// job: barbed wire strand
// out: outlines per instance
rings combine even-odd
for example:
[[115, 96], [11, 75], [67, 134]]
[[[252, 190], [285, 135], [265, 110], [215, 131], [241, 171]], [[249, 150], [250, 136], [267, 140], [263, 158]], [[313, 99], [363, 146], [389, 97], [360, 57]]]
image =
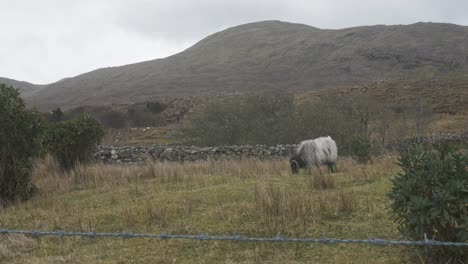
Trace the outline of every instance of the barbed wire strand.
[[380, 245], [394, 245], [417, 246], [445, 246], [468, 247], [468, 243], [462, 242], [450, 242], [431, 240], [424, 236], [424, 240], [418, 241], [409, 241], [387, 240], [375, 238], [376, 239], [353, 239], [321, 238], [293, 238], [277, 236], [272, 238], [250, 237], [246, 237], [238, 235], [232, 236], [214, 236], [201, 234], [199, 235], [170, 234], [159, 234], [131, 233], [111, 233], [89, 232], [76, 232], [54, 231], [20, 230], [1, 229], [0, 234], [4, 235], [15, 234], [30, 235], [36, 237], [42, 236], [69, 237], [86, 237], [90, 238], [105, 237], [118, 237], [126, 239], [133, 238], [152, 238], [164, 240], [169, 239], [184, 239], [204, 241], [215, 240], [246, 242], [266, 242], [289, 243], [322, 244], [357, 244]]

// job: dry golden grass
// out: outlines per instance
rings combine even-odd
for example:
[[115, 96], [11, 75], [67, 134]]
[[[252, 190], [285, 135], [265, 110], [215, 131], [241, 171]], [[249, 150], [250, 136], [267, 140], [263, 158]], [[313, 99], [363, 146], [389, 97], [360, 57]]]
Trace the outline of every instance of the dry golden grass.
[[[272, 237], [278, 235], [296, 237], [311, 237], [368, 238], [398, 239], [399, 235], [385, 208], [389, 204], [385, 194], [389, 188], [389, 178], [398, 171], [393, 157], [386, 157], [375, 160], [367, 166], [357, 164], [351, 160], [340, 160], [338, 173], [322, 175], [291, 175], [287, 160], [269, 161], [211, 161], [192, 163], [149, 163], [142, 165], [114, 165], [96, 164], [85, 166], [81, 165], [64, 175], [50, 158], [36, 162], [34, 180], [41, 192], [30, 201], [4, 208], [0, 214], [0, 227], [5, 228], [72, 231], [174, 233], [193, 234], [263, 236]], [[226, 263], [396, 263], [409, 262], [413, 249], [402, 247], [382, 247], [358, 245], [318, 245], [268, 244], [203, 241], [128, 239], [43, 238], [37, 239], [25, 236], [5, 236], [0, 238], [0, 262], [5, 263]]]
[[61, 170], [51, 157], [49, 155], [44, 159], [36, 162], [33, 179], [38, 188], [44, 192], [63, 192], [78, 188], [104, 188], [137, 182], [146, 179], [156, 179], [162, 184], [168, 183], [189, 182], [196, 184], [206, 184], [211, 182], [208, 176], [219, 175], [227, 177], [218, 177], [224, 179], [229, 176], [242, 178], [259, 177], [275, 174], [284, 176], [289, 174], [289, 167], [287, 161], [258, 161], [252, 160], [230, 161], [209, 161], [178, 163], [168, 162], [148, 162], [144, 165], [110, 164], [97, 163], [89, 165], [79, 165], [72, 171], [65, 173]]

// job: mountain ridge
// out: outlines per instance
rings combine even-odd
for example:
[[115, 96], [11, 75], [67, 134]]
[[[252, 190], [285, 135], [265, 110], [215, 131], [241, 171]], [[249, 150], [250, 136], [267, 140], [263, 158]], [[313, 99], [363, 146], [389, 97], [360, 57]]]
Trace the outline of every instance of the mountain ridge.
[[231, 94], [262, 90], [271, 91], [275, 90], [298, 91], [305, 92], [341, 86], [363, 85], [374, 81], [416, 76], [427, 76], [460, 73], [468, 71], [468, 27], [444, 23], [418, 23], [407, 25], [386, 25], [364, 26], [341, 29], [320, 29], [306, 25], [277, 21], [263, 21], [240, 25], [209, 35], [184, 51], [165, 58], [118, 66], [99, 69], [47, 85], [37, 92], [23, 95], [27, 102], [42, 109], [51, 109], [58, 106], [66, 108], [87, 105], [133, 103], [165, 97], [223, 94]]
[[20, 81], [8, 78], [0, 77], [0, 83], [2, 83], [9, 86], [13, 86], [14, 88], [18, 89], [20, 93], [24, 96], [27, 96], [36, 92], [45, 87], [45, 85], [42, 85], [34, 84], [24, 81]]

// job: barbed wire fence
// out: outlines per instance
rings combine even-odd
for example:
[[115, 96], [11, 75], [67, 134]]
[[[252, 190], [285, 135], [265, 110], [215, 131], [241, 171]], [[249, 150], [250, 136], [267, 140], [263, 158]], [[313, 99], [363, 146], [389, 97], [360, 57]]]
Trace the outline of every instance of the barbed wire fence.
[[416, 241], [387, 240], [375, 238], [376, 239], [353, 239], [321, 238], [299, 238], [281, 237], [279, 234], [275, 237], [264, 238], [260, 237], [247, 237], [238, 235], [230, 236], [215, 236], [202, 234], [198, 235], [168, 234], [123, 233], [80, 232], [50, 231], [25, 230], [1, 229], [0, 232], [1, 235], [30, 235], [34, 237], [49, 236], [64, 238], [65, 237], [77, 237], [98, 238], [102, 237], [121, 238], [127, 239], [134, 238], [147, 238], [164, 240], [173, 239], [182, 239], [189, 240], [208, 241], [212, 240], [221, 241], [251, 242], [284, 243], [322, 244], [356, 244], [379, 245], [393, 245], [416, 246], [440, 246], [463, 247], [468, 247], [468, 243], [464, 242], [448, 242], [429, 239], [424, 234], [424, 240]]

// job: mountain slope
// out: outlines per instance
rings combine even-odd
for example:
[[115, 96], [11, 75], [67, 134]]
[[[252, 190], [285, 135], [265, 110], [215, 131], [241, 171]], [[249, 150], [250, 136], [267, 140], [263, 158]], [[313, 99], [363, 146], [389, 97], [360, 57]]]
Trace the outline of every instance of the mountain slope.
[[311, 91], [333, 87], [368, 83], [377, 80], [414, 76], [462, 73], [468, 71], [468, 27], [450, 24], [420, 23], [410, 25], [384, 26], [369, 26], [335, 30], [324, 30], [304, 25], [273, 21], [266, 21], [237, 26], [211, 35], [181, 53], [166, 58], [117, 67], [100, 69], [52, 84], [34, 94], [24, 95], [28, 102], [43, 109], [50, 109], [57, 106], [66, 108], [84, 105], [98, 105], [116, 103], [122, 104], [150, 100], [157, 97], [225, 94], [261, 90]]
[[26, 97], [44, 88], [44, 85], [37, 85], [26, 82], [13, 80], [13, 79], [4, 78], [0, 77], [0, 83], [7, 84], [5, 85], [16, 87], [14, 88], [18, 89], [21, 94]]

